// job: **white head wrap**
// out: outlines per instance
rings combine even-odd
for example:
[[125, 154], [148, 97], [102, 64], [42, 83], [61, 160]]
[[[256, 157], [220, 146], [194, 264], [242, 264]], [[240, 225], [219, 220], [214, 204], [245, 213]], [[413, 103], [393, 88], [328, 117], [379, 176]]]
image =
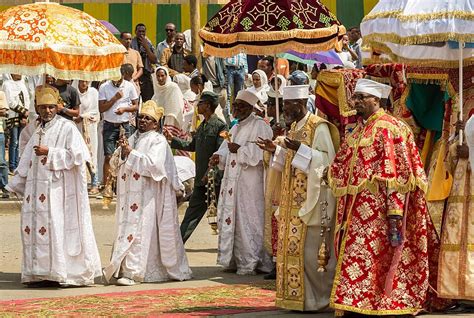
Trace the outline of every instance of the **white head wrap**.
[[392, 87], [388, 85], [382, 84], [372, 80], [366, 79], [359, 79], [357, 82], [354, 93], [366, 93], [374, 96], [380, 98], [384, 98], [384, 99], [388, 98], [392, 89]]
[[289, 100], [308, 99], [309, 97], [309, 85], [293, 85], [291, 86], [287, 86], [283, 88], [283, 99], [285, 100]]
[[248, 90], [240, 90], [237, 95], [235, 99], [237, 100], [238, 99], [242, 100], [253, 106], [255, 106], [259, 100], [259, 97], [254, 93]]

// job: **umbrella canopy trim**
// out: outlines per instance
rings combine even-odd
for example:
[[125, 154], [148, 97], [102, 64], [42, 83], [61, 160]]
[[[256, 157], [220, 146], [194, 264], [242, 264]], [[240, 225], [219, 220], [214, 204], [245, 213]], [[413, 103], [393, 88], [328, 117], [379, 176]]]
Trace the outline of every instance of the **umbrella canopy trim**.
[[403, 10], [394, 10], [382, 12], [370, 13], [362, 19], [362, 23], [371, 20], [385, 18], [394, 18], [400, 21], [405, 22], [415, 21], [416, 22], [424, 22], [437, 19], [451, 19], [453, 18], [467, 20], [474, 20], [474, 13], [460, 10], [429, 13], [413, 14], [407, 15], [403, 14]]

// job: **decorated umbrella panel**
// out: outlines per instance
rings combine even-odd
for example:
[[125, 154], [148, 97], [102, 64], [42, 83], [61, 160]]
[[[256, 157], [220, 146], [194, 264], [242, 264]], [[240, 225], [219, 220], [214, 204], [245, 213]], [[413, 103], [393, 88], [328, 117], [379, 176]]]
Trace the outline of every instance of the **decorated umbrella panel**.
[[232, 0], [211, 18], [203, 29], [199, 33], [205, 44], [204, 49], [207, 54], [223, 57], [233, 56], [241, 52], [258, 55], [265, 54], [274, 54], [292, 50], [303, 53], [309, 53], [334, 49], [341, 49], [340, 39], [346, 32], [345, 28], [329, 10], [317, 0]]
[[16, 73], [24, 75], [30, 75], [49, 74], [57, 78], [67, 79], [102, 80], [120, 77], [120, 69], [126, 49], [102, 23], [84, 12], [54, 3], [43, 2], [17, 6], [8, 9], [0, 13], [0, 73]]

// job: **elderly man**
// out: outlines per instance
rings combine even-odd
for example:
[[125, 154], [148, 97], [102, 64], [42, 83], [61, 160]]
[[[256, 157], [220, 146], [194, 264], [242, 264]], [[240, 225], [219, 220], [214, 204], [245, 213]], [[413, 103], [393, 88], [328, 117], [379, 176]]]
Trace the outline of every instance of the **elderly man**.
[[[207, 210], [207, 206], [206, 202], [207, 198], [206, 180], [208, 171], [209, 159], [220, 147], [223, 140], [220, 133], [227, 130], [227, 126], [215, 113], [218, 103], [219, 96], [215, 93], [206, 91], [202, 93], [197, 105], [198, 114], [204, 116], [204, 120], [199, 126], [191, 141], [182, 140], [176, 137], [172, 137], [168, 132], [168, 138], [171, 142], [171, 148], [182, 150], [195, 152], [196, 171], [196, 175], [194, 187], [184, 218], [181, 224], [181, 233], [184, 243], [188, 240]], [[220, 187], [216, 187], [217, 195]]]
[[[274, 168], [282, 170], [282, 184], [280, 205], [278, 215], [279, 223], [277, 260], [277, 306], [292, 310], [309, 311], [327, 311], [329, 307], [329, 300], [336, 262], [332, 240], [334, 229], [335, 200], [326, 184], [321, 179], [324, 170], [333, 161], [339, 142], [339, 135], [336, 127], [319, 117], [307, 111], [308, 85], [283, 87], [284, 115], [287, 126], [292, 126], [280, 147], [270, 140], [262, 140], [258, 145], [274, 154], [272, 162]], [[320, 256], [326, 258], [324, 263], [317, 264]]]
[[100, 259], [93, 232], [86, 180], [86, 161], [90, 161], [89, 151], [80, 133], [74, 123], [58, 115], [59, 92], [53, 87], [43, 86], [36, 89], [36, 103], [41, 122], [28, 143], [21, 157], [19, 165], [13, 178], [7, 187], [9, 191], [23, 196], [21, 215], [21, 230], [23, 246], [22, 271], [21, 281], [32, 287], [59, 286], [63, 284], [80, 286], [93, 284], [95, 277], [101, 276]]
[[153, 101], [149, 101], [143, 104], [139, 114], [138, 132], [131, 136], [128, 141], [124, 138], [120, 140], [120, 146], [114, 154], [111, 164], [118, 171], [117, 228], [117, 235], [110, 264], [104, 269], [104, 274], [107, 281], [115, 274], [118, 285], [130, 286], [140, 282], [157, 282], [171, 280], [183, 281], [191, 278], [191, 273], [179, 231], [178, 215], [175, 191], [182, 189], [182, 185], [179, 180], [172, 153], [164, 136], [157, 132], [164, 110]]
[[369, 313], [373, 315], [415, 314], [430, 305], [430, 285], [436, 288], [436, 265], [439, 248], [439, 242], [426, 208], [425, 193], [427, 182], [422, 163], [410, 128], [402, 122], [386, 113], [380, 106], [380, 99], [388, 97], [392, 87], [366, 79], [358, 79], [353, 97], [356, 111], [360, 118], [356, 127], [345, 139], [328, 172], [329, 185], [337, 198], [336, 237], [338, 257], [336, 272], [331, 298], [331, 304], [335, 309], [364, 314]]
[[173, 47], [166, 48], [164, 49], [160, 59], [160, 65], [169, 69], [169, 73], [171, 77], [175, 76], [176, 74], [184, 72], [183, 65], [184, 61], [184, 57], [190, 54], [191, 52], [185, 49], [184, 45], [185, 43], [185, 37], [183, 33], [177, 33], [175, 36], [175, 41]]
[[218, 204], [218, 224], [219, 232], [218, 263], [229, 270], [237, 270], [237, 275], [255, 275], [257, 271], [269, 272], [272, 268], [271, 258], [264, 248], [263, 243], [264, 217], [264, 177], [263, 152], [255, 143], [259, 138], [272, 139], [272, 130], [264, 120], [253, 113], [254, 106], [259, 100], [256, 94], [246, 90], [238, 93], [233, 105], [233, 115], [239, 122], [231, 128], [229, 135], [215, 154], [210, 159], [210, 165], [219, 164], [220, 170], [225, 169], [221, 187], [221, 193]]

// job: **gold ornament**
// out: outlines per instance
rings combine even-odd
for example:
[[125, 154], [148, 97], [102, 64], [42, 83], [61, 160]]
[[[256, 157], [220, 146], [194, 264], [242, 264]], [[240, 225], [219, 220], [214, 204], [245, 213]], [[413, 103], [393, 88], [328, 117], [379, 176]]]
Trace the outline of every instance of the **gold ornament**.
[[207, 175], [207, 186], [206, 184], [207, 192], [207, 201], [208, 207], [206, 212], [208, 220], [208, 223], [211, 227], [212, 231], [212, 235], [218, 235], [217, 214], [216, 196], [215, 183], [215, 178], [216, 172], [215, 168], [209, 168]]

